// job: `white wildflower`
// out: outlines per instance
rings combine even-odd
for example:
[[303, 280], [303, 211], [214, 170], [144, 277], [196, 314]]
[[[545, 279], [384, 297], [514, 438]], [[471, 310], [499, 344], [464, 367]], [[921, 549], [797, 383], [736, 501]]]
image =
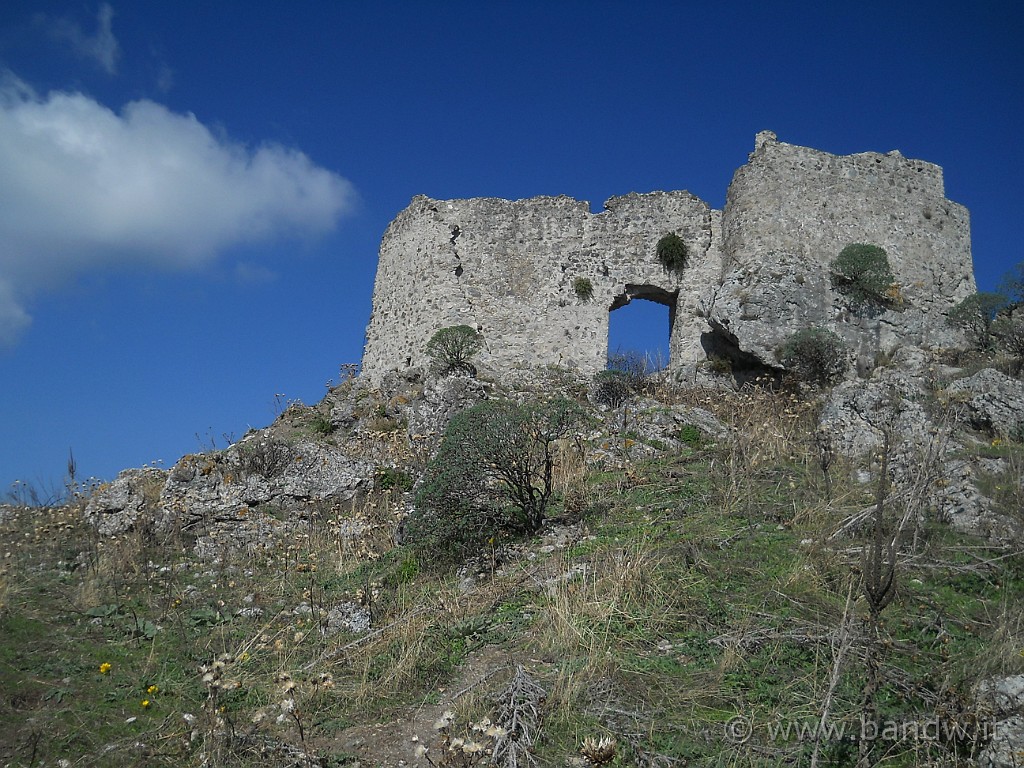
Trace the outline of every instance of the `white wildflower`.
[[446, 710], [437, 721], [433, 725], [434, 730], [442, 730], [452, 725], [455, 719], [455, 713], [451, 710]]

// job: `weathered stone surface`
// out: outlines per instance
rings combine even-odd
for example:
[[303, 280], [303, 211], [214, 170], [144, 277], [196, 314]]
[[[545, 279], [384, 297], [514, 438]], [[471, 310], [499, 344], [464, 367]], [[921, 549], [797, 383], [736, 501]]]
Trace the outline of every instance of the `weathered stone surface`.
[[97, 529], [100, 534], [107, 536], [121, 534], [133, 529], [142, 517], [148, 524], [152, 523], [159, 527], [167, 524], [167, 517], [159, 507], [159, 498], [169, 473], [159, 469], [127, 469], [118, 474], [115, 480], [97, 490], [90, 499], [85, 511], [85, 516]]
[[[650, 398], [633, 397], [619, 407], [598, 406], [598, 410], [603, 416], [604, 424], [601, 430], [592, 434], [589, 460], [607, 466], [623, 466], [633, 461], [668, 451], [677, 451], [686, 447], [687, 443], [683, 440], [681, 434], [684, 427], [697, 427], [701, 440], [712, 441], [728, 436], [728, 428], [706, 409], [682, 405], [668, 406]], [[603, 440], [599, 439], [602, 433], [607, 437]]]
[[1014, 715], [995, 724], [995, 734], [990, 743], [983, 751], [979, 757], [978, 764], [982, 768], [1020, 768], [1024, 751], [1024, 716]]
[[[605, 366], [609, 312], [637, 297], [670, 306], [670, 367], [688, 372], [706, 357], [706, 347], [729, 344], [766, 366], [779, 367], [774, 351], [794, 331], [812, 324], [832, 328], [850, 343], [864, 372], [880, 352], [888, 354], [898, 346], [954, 346], [960, 339], [945, 321], [944, 312], [974, 290], [967, 210], [946, 199], [940, 167], [892, 152], [840, 156], [780, 142], [769, 132], [761, 133], [748, 163], [735, 172], [722, 213], [687, 192], [662, 192], [611, 198], [602, 213], [591, 213], [588, 204], [565, 197], [541, 197], [515, 201], [493, 199], [437, 200], [419, 196], [394, 220], [383, 237], [363, 365], [363, 375], [378, 383], [386, 372], [424, 365], [426, 342], [438, 328], [465, 323], [483, 332], [487, 345], [479, 357], [481, 373], [509, 373], [553, 364], [591, 375]], [[906, 302], [904, 310], [867, 318], [854, 314], [829, 283], [828, 265], [844, 246], [860, 241], [885, 247]], [[689, 262], [682, 274], [666, 271], [656, 257], [656, 243], [667, 232], [676, 232], [688, 246]], [[576, 278], [590, 279], [594, 296], [583, 300], [572, 289]]]
[[261, 505], [272, 504], [288, 509], [308, 502], [349, 500], [361, 488], [366, 487], [373, 474], [373, 467], [324, 442], [302, 441], [292, 445], [263, 433], [256, 433], [218, 454], [184, 456], [171, 470], [160, 500], [163, 507], [179, 517], [184, 525], [198, 520], [211, 521], [237, 520], [240, 513]]
[[321, 623], [321, 633], [327, 635], [332, 635], [342, 631], [358, 634], [364, 634], [371, 629], [371, 617], [369, 611], [357, 603], [349, 601], [338, 604], [331, 608]]
[[1012, 435], [1024, 419], [1024, 382], [1014, 379], [988, 367], [970, 377], [952, 382], [946, 389], [949, 394], [962, 396], [968, 409], [968, 417], [972, 426], [1005, 437]]
[[[827, 326], [843, 336], [862, 357], [878, 349], [888, 353], [898, 344], [930, 347], [955, 345], [960, 338], [945, 322], [944, 312], [975, 290], [970, 246], [969, 217], [965, 208], [945, 198], [942, 168], [924, 161], [907, 159], [897, 152], [882, 154], [871, 152], [841, 156], [779, 142], [771, 132], [763, 132], [747, 164], [738, 169], [729, 187], [723, 219], [723, 286], [717, 302], [717, 316], [731, 320], [730, 329], [741, 347], [770, 363], [774, 351], [792, 331], [811, 325]], [[843, 297], [831, 290], [827, 265], [850, 243], [869, 243], [885, 248], [907, 305], [904, 312], [888, 311], [871, 321], [851, 314]]]
[[[592, 214], [587, 203], [564, 197], [541, 197], [524, 200], [476, 199], [440, 201], [419, 196], [392, 222], [382, 242], [367, 346], [363, 360], [363, 374], [377, 382], [387, 370], [425, 365], [425, 343], [438, 328], [465, 323], [482, 331], [486, 344], [476, 363], [482, 372], [554, 364], [591, 374], [605, 365], [609, 308], [641, 296], [675, 307], [684, 278], [666, 270], [657, 259], [654, 246], [663, 235], [675, 231], [687, 245], [695, 275], [719, 258], [712, 246], [712, 209], [688, 192], [659, 192], [644, 195], [632, 194], [607, 200], [603, 213]], [[572, 289], [576, 278], [591, 280], [593, 297], [585, 301]]]
[[955, 530], [1001, 543], [1020, 540], [1023, 532], [1018, 522], [996, 513], [992, 500], [979, 491], [978, 476], [986, 469], [980, 465], [981, 459], [971, 461], [960, 456], [962, 447], [955, 437], [956, 423], [952, 416], [937, 423], [921, 403], [927, 397], [923, 379], [903, 370], [880, 368], [870, 380], [850, 380], [836, 387], [829, 395], [819, 421], [820, 438], [838, 455], [862, 459], [883, 448], [885, 431], [891, 435], [889, 469], [894, 492], [899, 499], [915, 504], [918, 515], [930, 514], [949, 523]]
[[819, 421], [820, 429], [836, 454], [851, 457], [862, 457], [882, 446], [883, 429], [889, 429], [903, 440], [920, 444], [926, 441], [929, 420], [923, 408], [918, 402], [919, 382], [904, 372], [887, 369], [871, 380], [851, 380], [838, 385], [829, 395]]
[[998, 716], [1004, 716], [1019, 713], [1024, 709], [1024, 675], [1014, 675], [1008, 677], [983, 680], [976, 686], [976, 697], [980, 703], [990, 709]]
[[449, 422], [454, 415], [487, 398], [489, 390], [488, 386], [479, 380], [462, 375], [441, 377], [429, 377], [423, 387], [421, 397], [411, 402], [406, 410], [410, 437], [415, 440], [426, 440], [431, 444], [438, 442]]
[[1024, 754], [1024, 675], [985, 680], [978, 684], [975, 690], [976, 697], [983, 711], [991, 711], [994, 720], [991, 724], [992, 740], [979, 757], [979, 765], [985, 768], [1017, 768], [1021, 765]]

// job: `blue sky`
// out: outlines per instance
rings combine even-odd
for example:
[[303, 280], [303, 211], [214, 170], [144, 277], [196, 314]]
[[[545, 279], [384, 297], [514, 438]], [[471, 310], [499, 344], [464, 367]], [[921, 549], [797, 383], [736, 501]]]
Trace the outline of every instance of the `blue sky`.
[[976, 272], [981, 288], [991, 288], [1021, 256], [1024, 99], [1024, 6], [1016, 2], [557, 2], [243, 2], [180, 0], [164, 3], [4, 0], [0, 16], [0, 492], [17, 479], [45, 485], [60, 481], [71, 448], [82, 476], [113, 477], [120, 469], [159, 460], [167, 467], [183, 454], [273, 420], [276, 397], [316, 402], [343, 363], [358, 362], [368, 319], [378, 243], [387, 224], [418, 193], [439, 198], [568, 194], [599, 207], [612, 194], [686, 188], [720, 208], [733, 171], [747, 159], [757, 130], [774, 129], [781, 140], [838, 153], [894, 149], [944, 166], [948, 196], [971, 209]]

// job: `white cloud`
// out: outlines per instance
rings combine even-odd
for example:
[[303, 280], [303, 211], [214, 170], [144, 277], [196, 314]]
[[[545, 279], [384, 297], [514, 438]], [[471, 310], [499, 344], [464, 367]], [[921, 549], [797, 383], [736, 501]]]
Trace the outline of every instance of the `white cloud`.
[[277, 279], [277, 275], [272, 270], [260, 265], [240, 262], [235, 265], [234, 274], [235, 279], [240, 283], [255, 284], [267, 283], [272, 282]]
[[62, 18], [55, 21], [51, 31], [55, 38], [68, 41], [78, 55], [94, 60], [103, 70], [112, 75], [116, 73], [118, 60], [121, 52], [120, 47], [112, 32], [113, 8], [107, 3], [102, 3], [97, 14], [97, 29], [94, 35], [85, 34], [77, 23], [67, 18]]
[[31, 319], [28, 314], [16, 299], [10, 285], [0, 279], [0, 349], [14, 346], [21, 332], [25, 330], [31, 323]]
[[150, 100], [130, 102], [118, 114], [81, 93], [52, 93], [42, 99], [13, 76], [0, 83], [0, 264], [0, 342], [11, 343], [30, 320], [25, 305], [35, 293], [53, 288], [76, 275], [95, 269], [142, 263], [165, 268], [187, 268], [212, 263], [226, 247], [281, 235], [308, 235], [330, 231], [355, 197], [350, 184], [338, 175], [317, 166], [302, 152], [271, 144], [252, 149], [213, 133], [191, 114], [177, 114]]

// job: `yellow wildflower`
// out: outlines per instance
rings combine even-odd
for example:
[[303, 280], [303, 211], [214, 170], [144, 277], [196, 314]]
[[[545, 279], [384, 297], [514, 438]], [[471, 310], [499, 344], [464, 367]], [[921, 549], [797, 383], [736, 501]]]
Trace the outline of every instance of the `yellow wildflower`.
[[103, 662], [99, 667], [99, 673], [105, 675], [109, 673], [112, 667], [112, 665], [108, 662]]
[[150, 685], [146, 690], [146, 694], [152, 695], [158, 692], [159, 690], [158, 686], [154, 684], [155, 685]]
[[145, 699], [141, 701], [141, 704], [142, 708], [147, 709], [151, 706], [151, 702], [149, 699]]

